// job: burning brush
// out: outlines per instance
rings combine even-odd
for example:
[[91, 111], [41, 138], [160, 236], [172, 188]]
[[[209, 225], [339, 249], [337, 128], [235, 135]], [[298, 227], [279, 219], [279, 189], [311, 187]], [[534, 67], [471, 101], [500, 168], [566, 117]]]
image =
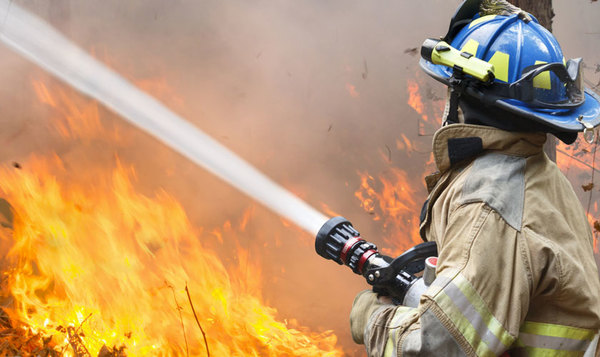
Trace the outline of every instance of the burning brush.
[[[0, 289], [0, 300], [3, 311], [0, 315], [0, 356], [66, 356], [73, 357], [126, 356], [208, 356], [207, 345], [212, 356], [249, 355], [272, 356], [343, 356], [336, 337], [331, 331], [314, 332], [292, 319], [281, 321], [275, 309], [264, 302], [261, 295], [262, 283], [260, 267], [242, 247], [235, 248], [236, 263], [226, 266], [216, 252], [206, 246], [217, 234], [227, 241], [237, 241], [244, 236], [243, 225], [227, 222], [220, 228], [206, 230], [204, 234], [190, 223], [181, 205], [163, 190], [151, 196], [138, 193], [135, 182], [136, 173], [134, 169], [119, 162], [110, 170], [95, 161], [81, 170], [68, 170], [65, 163], [56, 155], [45, 157], [33, 157], [20, 163], [20, 169], [8, 164], [0, 168], [0, 242], [2, 277]], [[58, 88], [48, 89], [59, 115], [66, 107], [75, 109], [70, 115], [80, 115], [68, 125], [86, 125], [86, 114], [98, 112], [82, 109]], [[109, 137], [100, 125], [98, 134], [85, 139], [104, 143]], [[84, 105], [98, 105], [86, 99]]]

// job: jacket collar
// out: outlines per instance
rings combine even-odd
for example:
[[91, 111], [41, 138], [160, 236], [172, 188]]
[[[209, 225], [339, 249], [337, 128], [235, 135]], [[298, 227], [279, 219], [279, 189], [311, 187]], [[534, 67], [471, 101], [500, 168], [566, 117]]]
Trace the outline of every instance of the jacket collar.
[[539, 153], [543, 151], [543, 145], [546, 139], [546, 134], [542, 133], [525, 133], [509, 132], [491, 127], [485, 126], [466, 124], [451, 124], [440, 129], [435, 133], [433, 141], [433, 149], [434, 157], [438, 170], [442, 173], [446, 172], [452, 165], [466, 159], [472, 158], [484, 151], [494, 151], [513, 156], [528, 157]]

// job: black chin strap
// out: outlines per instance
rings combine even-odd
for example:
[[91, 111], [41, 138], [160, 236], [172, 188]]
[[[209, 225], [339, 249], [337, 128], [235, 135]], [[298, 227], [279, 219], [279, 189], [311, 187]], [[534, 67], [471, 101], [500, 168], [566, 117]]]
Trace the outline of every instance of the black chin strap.
[[450, 93], [448, 113], [446, 119], [446, 124], [454, 124], [459, 123], [458, 113], [459, 105], [460, 92], [455, 88], [451, 88]]
[[454, 124], [459, 123], [459, 118], [458, 114], [459, 106], [459, 101], [461, 96], [465, 89], [465, 86], [468, 85], [467, 81], [465, 78], [464, 74], [460, 68], [454, 68], [453, 74], [449, 81], [450, 94], [448, 111], [445, 124]]

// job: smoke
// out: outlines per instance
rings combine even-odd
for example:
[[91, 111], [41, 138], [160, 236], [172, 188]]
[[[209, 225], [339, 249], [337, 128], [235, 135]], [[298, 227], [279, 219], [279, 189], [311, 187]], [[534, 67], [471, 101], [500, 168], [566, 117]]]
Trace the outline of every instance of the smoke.
[[[72, 40], [124, 76], [143, 87], [169, 107], [320, 210], [322, 204], [351, 220], [364, 236], [381, 246], [382, 226], [361, 209], [354, 195], [360, 184], [358, 171], [379, 175], [397, 166], [413, 174], [419, 202], [426, 197], [421, 177], [429, 157], [430, 136], [418, 137], [420, 116], [407, 105], [407, 79], [419, 79], [425, 93], [430, 90], [443, 98], [444, 89], [418, 72], [418, 57], [408, 50], [419, 47], [424, 38], [446, 33], [448, 21], [459, 1], [401, 1], [319, 0], [291, 1], [242, 0], [216, 1], [152, 0], [118, 1], [25, 0], [16, 2], [51, 22]], [[5, 144], [0, 159], [5, 164], [24, 160], [31, 154], [58, 153], [73, 176], [93, 165], [113, 166], [116, 153], [122, 162], [135, 164], [140, 190], [150, 193], [163, 188], [181, 202], [193, 223], [208, 230], [230, 220], [236, 225], [249, 207], [254, 207], [242, 244], [262, 266], [265, 279], [264, 296], [285, 318], [295, 318], [314, 329], [334, 329], [350, 353], [360, 354], [348, 334], [348, 314], [354, 293], [367, 287], [360, 277], [315, 255], [312, 238], [294, 227], [288, 227], [276, 216], [143, 133], [125, 123], [106, 109], [99, 108], [102, 125], [120, 134], [118, 143], [61, 140], [52, 123], [52, 111], [37, 101], [30, 80], [42, 80], [57, 85], [53, 79], [6, 48], [0, 46], [0, 60], [5, 70], [0, 73], [1, 140]], [[568, 57], [578, 57], [581, 52], [589, 65], [600, 62], [597, 16], [599, 5], [581, 2], [555, 1], [555, 32]], [[236, 243], [206, 242], [219, 251], [225, 263], [234, 262]], [[410, 155], [396, 148], [396, 141], [403, 133], [421, 149]]]

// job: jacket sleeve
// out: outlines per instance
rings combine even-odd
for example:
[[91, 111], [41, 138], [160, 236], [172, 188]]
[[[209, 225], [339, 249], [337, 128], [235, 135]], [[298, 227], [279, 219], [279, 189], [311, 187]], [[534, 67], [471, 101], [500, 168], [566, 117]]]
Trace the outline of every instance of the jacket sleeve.
[[519, 240], [519, 232], [507, 224], [496, 212], [483, 203], [469, 203], [456, 208], [449, 216], [444, 229], [444, 235], [438, 242], [439, 256], [436, 280], [421, 298], [420, 305], [414, 310], [402, 306], [381, 308], [372, 314], [365, 330], [365, 342], [369, 356], [436, 356], [442, 351], [444, 356], [497, 356], [508, 350], [515, 340], [529, 304], [531, 287], [524, 243]]

